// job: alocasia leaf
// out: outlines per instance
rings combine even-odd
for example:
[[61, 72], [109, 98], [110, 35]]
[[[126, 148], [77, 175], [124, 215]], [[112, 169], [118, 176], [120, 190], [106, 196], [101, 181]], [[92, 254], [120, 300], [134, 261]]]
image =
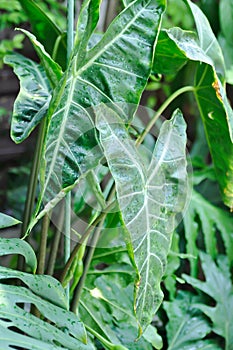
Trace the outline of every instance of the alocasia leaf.
[[233, 287], [231, 281], [231, 276], [226, 257], [222, 256], [218, 257], [218, 264], [217, 266], [210, 256], [204, 253], [200, 253], [202, 267], [205, 277], [205, 283], [199, 280], [183, 274], [184, 279], [195, 288], [198, 289], [212, 297], [217, 304], [213, 307], [205, 305], [201, 303], [195, 303], [194, 306], [197, 307], [205, 313], [211, 320], [213, 324], [213, 331], [225, 339], [225, 349], [229, 350], [233, 349], [233, 324], [232, 320], [233, 298]]
[[[81, 38], [84, 52], [80, 52], [78, 47], [74, 47], [74, 53], [79, 53], [73, 57], [68, 69], [54, 93], [48, 115], [48, 130], [45, 142], [43, 157], [46, 164], [42, 167], [41, 178], [42, 187], [41, 196], [46, 206], [44, 211], [49, 210], [65, 193], [79, 179], [81, 175], [97, 165], [102, 156], [97, 144], [91, 110], [87, 108], [103, 103], [110, 103], [118, 111], [126, 122], [131, 119], [148, 79], [151, 69], [154, 45], [165, 5], [165, 1], [150, 0], [142, 1], [136, 0], [115, 19], [110, 25], [100, 41], [90, 51], [84, 46], [88, 43]], [[90, 19], [84, 16], [87, 10], [82, 9], [81, 13], [84, 23], [78, 22], [77, 43], [79, 43], [79, 31], [83, 35], [83, 26], [88, 29], [88, 36], [95, 27], [88, 24], [93, 18], [91, 13], [89, 13]], [[84, 6], [89, 6], [89, 1], [85, 1]], [[94, 18], [96, 22], [97, 13]], [[136, 51], [138, 56], [134, 57]]]
[[28, 59], [17, 53], [13, 53], [4, 57], [4, 62], [13, 67], [15, 74], [20, 78], [20, 91], [15, 101], [11, 125], [11, 137], [15, 143], [19, 143], [25, 140], [46, 114], [50, 103], [51, 95], [49, 82], [43, 67], [29, 59]]
[[[188, 253], [196, 257], [197, 258], [199, 253], [199, 249], [196, 243], [200, 227], [204, 236], [204, 240], [207, 253], [211, 255], [215, 259], [218, 253], [217, 248], [217, 229], [220, 234], [225, 246], [226, 252], [230, 266], [233, 264], [233, 224], [232, 215], [225, 211], [214, 206], [198, 193], [193, 190], [190, 204], [184, 218], [185, 235], [186, 235], [187, 244], [186, 248]], [[198, 271], [198, 260], [190, 258], [191, 274], [196, 278]], [[195, 220], [198, 215], [199, 221]]]
[[185, 292], [180, 292], [175, 300], [171, 302], [164, 302], [163, 305], [169, 319], [169, 321], [166, 327], [167, 332], [168, 344], [168, 350], [187, 350], [200, 349], [219, 350], [221, 349], [215, 341], [209, 340], [203, 340], [204, 337], [211, 332], [211, 327], [206, 317], [199, 312], [193, 305], [198, 298], [189, 293]]
[[22, 222], [10, 216], [3, 213], [0, 213], [0, 229], [1, 229], [13, 226], [18, 224]]
[[[1, 303], [0, 307], [1, 315], [1, 323], [0, 340], [0, 344], [4, 342], [9, 346], [10, 345], [15, 344], [15, 339], [17, 339], [17, 335], [9, 339], [5, 338], [4, 328], [15, 327], [30, 337], [32, 345], [35, 338], [48, 344], [56, 345], [67, 348], [65, 349], [82, 350], [89, 349], [89, 347], [84, 345], [87, 341], [85, 329], [83, 325], [79, 320], [78, 316], [43, 299], [37, 296], [30, 291], [23, 287], [0, 284], [0, 291]], [[44, 317], [52, 322], [52, 324], [49, 323], [36, 317], [27, 311], [20, 307], [20, 303], [27, 303], [35, 305]]]
[[[197, 61], [197, 70], [194, 85], [194, 92], [198, 105], [204, 126], [205, 132], [215, 169], [222, 196], [225, 204], [231, 208], [233, 205], [233, 142], [233, 112], [228, 102], [224, 88], [216, 73], [215, 62], [219, 56], [215, 57], [207, 56], [206, 52], [212, 55], [212, 51], [206, 48], [206, 42], [202, 43], [202, 48], [195, 37], [195, 34], [175, 28], [160, 33], [162, 40], [158, 42], [157, 48], [155, 53], [154, 72], [159, 73], [170, 73], [175, 69], [179, 69], [188, 60]], [[163, 42], [166, 42], [165, 51], [163, 51]], [[175, 61], [178, 56], [179, 62]], [[215, 47], [215, 40], [212, 45]]]
[[[33, 33], [38, 39], [45, 48], [46, 51], [61, 65], [63, 69], [66, 67], [66, 40], [65, 36], [63, 36], [61, 31], [58, 27], [49, 17], [38, 5], [35, 1], [31, 0], [19, 0], [20, 4], [27, 15], [30, 21], [32, 27]], [[57, 45], [59, 41], [58, 49], [56, 53], [56, 57], [54, 57], [54, 49]], [[49, 37], [47, 36], [49, 32]]]
[[37, 261], [36, 256], [31, 246], [26, 242], [20, 239], [16, 238], [9, 238], [11, 239], [5, 238], [0, 238], [0, 256], [11, 254], [20, 254], [24, 256], [25, 258], [26, 263], [30, 266], [33, 272], [35, 272], [37, 265]]
[[166, 269], [167, 257], [171, 242], [171, 235], [174, 228], [174, 220], [177, 213], [182, 211], [184, 207], [188, 188], [187, 180], [185, 147], [186, 143], [186, 127], [181, 112], [176, 111], [170, 121], [166, 121], [163, 125], [149, 164], [144, 163], [145, 159], [141, 157], [120, 118], [107, 107], [103, 105], [96, 110], [97, 118], [97, 127], [100, 133], [100, 140], [111, 172], [116, 184], [117, 197], [124, 222], [129, 233], [131, 242], [127, 242], [129, 249], [134, 256], [139, 278], [136, 306], [137, 317], [143, 329], [147, 327], [161, 303], [163, 296], [160, 285], [161, 281]]

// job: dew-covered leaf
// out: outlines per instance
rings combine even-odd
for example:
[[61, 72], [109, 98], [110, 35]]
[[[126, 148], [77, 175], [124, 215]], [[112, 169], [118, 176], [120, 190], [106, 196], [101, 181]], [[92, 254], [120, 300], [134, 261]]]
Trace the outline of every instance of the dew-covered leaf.
[[19, 143], [25, 140], [46, 114], [49, 106], [51, 95], [49, 83], [43, 67], [31, 60], [26, 58], [21, 55], [16, 53], [13, 53], [4, 57], [4, 62], [13, 67], [15, 73], [18, 77], [20, 81], [20, 90], [14, 104], [14, 108], [11, 123], [11, 137], [15, 143]]
[[63, 308], [68, 309], [68, 304], [66, 295], [64, 290], [60, 283], [54, 278], [50, 276], [42, 275], [34, 275], [27, 273], [10, 269], [5, 267], [0, 266], [0, 280], [4, 279], [15, 278], [19, 279], [29, 287], [32, 292], [41, 297], [53, 303], [54, 304]]
[[[35, 339], [54, 345], [63, 346], [68, 349], [78, 350], [78, 349], [82, 350], [86, 348], [82, 342], [86, 344], [86, 333], [83, 325], [79, 320], [78, 316], [43, 299], [37, 296], [30, 291], [23, 287], [0, 284], [0, 293], [1, 303], [0, 307], [1, 315], [1, 325], [6, 328], [14, 326], [15, 327], [23, 332], [31, 338], [31, 342]], [[53, 323], [53, 325], [38, 318], [31, 314], [26, 310], [20, 307], [21, 303], [31, 304], [35, 305], [42, 315]], [[0, 343], [5, 338], [1, 339], [5, 335], [0, 333]], [[9, 339], [7, 344], [11, 344], [11, 339]]]
[[10, 216], [3, 213], [0, 213], [0, 229], [2, 229], [16, 225], [20, 223], [22, 222]]
[[9, 238], [11, 239], [5, 238], [0, 238], [0, 256], [11, 254], [19, 254], [24, 256], [26, 262], [31, 268], [34, 273], [37, 267], [37, 261], [36, 256], [33, 249], [32, 248], [26, 241], [16, 238]]
[[[151, 69], [154, 45], [159, 27], [161, 16], [165, 6], [165, 1], [150, 0], [142, 1], [136, 0], [112, 22], [100, 41], [90, 50], [83, 46], [83, 51], [74, 56], [66, 73], [55, 91], [48, 115], [48, 131], [46, 136], [43, 155], [45, 163], [41, 172], [41, 182], [42, 186], [41, 197], [44, 201], [46, 211], [64, 196], [67, 189], [79, 180], [80, 176], [96, 166], [102, 157], [102, 152], [99, 150], [92, 120], [92, 113], [89, 107], [104, 103], [111, 103], [112, 108], [120, 112], [123, 119], [127, 121], [131, 119], [148, 79]], [[88, 27], [93, 15], [87, 11], [90, 17], [86, 19], [85, 25], [88, 30], [88, 36], [95, 27]], [[89, 1], [85, 1], [83, 6], [89, 6]], [[137, 50], [137, 58], [133, 57]], [[79, 49], [75, 46], [74, 53]], [[80, 13], [85, 13], [83, 8]]]
[[97, 118], [97, 127], [100, 133], [100, 140], [111, 172], [116, 184], [117, 197], [124, 222], [129, 233], [131, 242], [128, 242], [128, 246], [132, 244], [133, 253], [140, 279], [137, 295], [136, 308], [138, 319], [143, 329], [150, 323], [163, 298], [163, 294], [160, 287], [161, 280], [166, 270], [167, 256], [171, 242], [171, 237], [175, 224], [174, 220], [177, 213], [183, 211], [188, 191], [185, 148], [186, 144], [186, 126], [181, 112], [177, 110], [170, 121], [166, 121], [161, 128], [160, 134], [150, 160], [150, 164], [145, 166], [142, 158], [129, 136], [126, 128], [118, 116], [105, 106], [101, 106], [96, 110]]

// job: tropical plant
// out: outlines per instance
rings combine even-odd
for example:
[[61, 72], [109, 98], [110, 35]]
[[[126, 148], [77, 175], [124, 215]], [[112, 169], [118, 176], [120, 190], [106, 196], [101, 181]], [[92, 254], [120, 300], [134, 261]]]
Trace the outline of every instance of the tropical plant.
[[[196, 26], [196, 32], [180, 28], [161, 28], [162, 17], [166, 10], [166, 0], [123, 0], [123, 8], [102, 35], [95, 31], [99, 18], [100, 0], [84, 0], [74, 32], [74, 2], [69, 0], [67, 11], [67, 33], [54, 23], [34, 0], [18, 0], [31, 21], [32, 33], [24, 29], [19, 29], [32, 43], [40, 63], [13, 52], [4, 56], [4, 62], [12, 67], [20, 82], [20, 90], [15, 102], [11, 123], [11, 137], [16, 144], [23, 142], [39, 124], [39, 128], [21, 230], [21, 238], [0, 238], [0, 255], [19, 255], [17, 270], [10, 265], [0, 267], [1, 288], [0, 348], [5, 349], [108, 349], [112, 350], [131, 349], [198, 349], [221, 349], [224, 339], [225, 350], [232, 350], [230, 315], [225, 304], [231, 302], [232, 284], [228, 266], [232, 266], [232, 250], [233, 238], [232, 219], [226, 208], [233, 208], [233, 163], [233, 113], [225, 92], [225, 69], [222, 51], [203, 12], [189, 0], [181, 1], [182, 6]], [[196, 168], [198, 161], [193, 158], [195, 191], [191, 194], [192, 188], [186, 151], [186, 123], [179, 108], [165, 121], [158, 119], [176, 98], [187, 92], [192, 92], [200, 114], [215, 174], [211, 179], [219, 187], [224, 205], [220, 209], [197, 192], [202, 181], [209, 181], [210, 166], [200, 174]], [[192, 82], [176, 90], [154, 112], [148, 111], [149, 122], [145, 124], [140, 120], [139, 105], [149, 79], [155, 79], [155, 75], [173, 76], [192, 63]], [[218, 303], [214, 308], [204, 305], [210, 299], [187, 292], [176, 292], [177, 283], [186, 282], [207, 294]], [[0, 229], [19, 224], [18, 220], [0, 213]], [[224, 291], [226, 300], [221, 300], [222, 290], [211, 291], [211, 283], [219, 277], [227, 287]], [[180, 266], [180, 259], [189, 259], [192, 277], [180, 274], [188, 268]], [[199, 256], [207, 282], [199, 282]], [[183, 212], [191, 201], [182, 225], [173, 233]], [[225, 255], [218, 260], [218, 269], [214, 262], [219, 251]], [[157, 132], [155, 137], [149, 134], [153, 126]], [[205, 244], [196, 243], [202, 234]], [[162, 304], [164, 293], [168, 300]], [[224, 243], [218, 244], [219, 235]]]

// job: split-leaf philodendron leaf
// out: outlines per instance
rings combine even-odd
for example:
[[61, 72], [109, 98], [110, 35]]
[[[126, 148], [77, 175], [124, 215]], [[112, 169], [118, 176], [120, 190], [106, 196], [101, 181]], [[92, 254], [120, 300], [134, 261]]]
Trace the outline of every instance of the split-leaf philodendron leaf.
[[[103, 155], [98, 148], [90, 107], [103, 103], [111, 103], [111, 106], [119, 112], [122, 118], [126, 122], [132, 118], [150, 74], [154, 47], [161, 19], [165, 6], [165, 1], [149, 0], [144, 1], [136, 0], [114, 19], [99, 42], [92, 48], [88, 50], [83, 27], [87, 29], [88, 38], [94, 29], [94, 25], [90, 25], [90, 21], [97, 22], [97, 7], [94, 16], [88, 9], [91, 1], [85, 1], [81, 12], [81, 16], [78, 22], [76, 44], [70, 64], [54, 94], [48, 113], [48, 130], [46, 135], [43, 155], [44, 163], [41, 173], [41, 198], [46, 206], [44, 212], [48, 210], [65, 195], [65, 191], [77, 181], [81, 175], [97, 165]], [[83, 49], [78, 49], [80, 44]]]
[[115, 181], [118, 200], [125, 226], [130, 235], [128, 245], [130, 253], [135, 261], [139, 278], [136, 305], [136, 311], [141, 328], [145, 329], [152, 319], [154, 314], [160, 305], [163, 297], [160, 284], [166, 269], [167, 259], [171, 241], [171, 235], [174, 228], [175, 215], [183, 210], [187, 194], [188, 185], [187, 180], [185, 147], [186, 143], [186, 126], [181, 112], [177, 110], [170, 121], [166, 121], [163, 125], [149, 164], [145, 164], [134, 144], [128, 135], [127, 130], [119, 117], [110, 109], [104, 105], [96, 109], [97, 119], [97, 127], [100, 133], [100, 140], [111, 172]]
[[[225, 204], [231, 208], [233, 205], [233, 119], [233, 112], [228, 102], [224, 88], [217, 74], [217, 69], [214, 62], [221, 62], [221, 61], [215, 53], [214, 57], [207, 55], [213, 52], [209, 48], [201, 47], [194, 33], [185, 31], [178, 28], [171, 28], [173, 29], [161, 32], [155, 54], [154, 66], [153, 70], [157, 73], [167, 74], [172, 72], [176, 69], [180, 69], [188, 60], [197, 61], [197, 68], [194, 85], [194, 93], [200, 112], [204, 126], [206, 136], [213, 161], [222, 196]], [[218, 64], [219, 70], [222, 72], [220, 63]], [[200, 35], [201, 31], [199, 28]]]

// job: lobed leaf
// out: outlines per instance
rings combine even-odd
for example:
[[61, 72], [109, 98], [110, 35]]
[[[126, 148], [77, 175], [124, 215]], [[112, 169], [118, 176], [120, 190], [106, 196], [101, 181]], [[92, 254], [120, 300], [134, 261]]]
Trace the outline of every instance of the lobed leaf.
[[35, 272], [37, 267], [37, 261], [36, 256], [33, 249], [32, 248], [27, 242], [17, 238], [9, 238], [11, 239], [4, 238], [0, 238], [0, 256], [11, 254], [20, 254], [24, 256], [26, 262], [31, 268], [33, 272]]
[[100, 140], [112, 175], [115, 181], [118, 201], [124, 222], [130, 237], [128, 244], [131, 256], [133, 253], [140, 279], [137, 296], [136, 307], [138, 319], [143, 329], [150, 323], [163, 298], [163, 294], [160, 287], [161, 281], [166, 269], [167, 257], [171, 242], [171, 235], [175, 225], [174, 219], [177, 213], [182, 211], [184, 207], [187, 193], [187, 182], [185, 149], [186, 141], [185, 124], [181, 112], [176, 111], [171, 120], [164, 123], [148, 166], [143, 164], [143, 160], [137, 150], [120, 118], [105, 106], [100, 106], [97, 110], [97, 127], [100, 133]]
[[[193, 190], [190, 204], [184, 217], [185, 237], [186, 235], [187, 244], [186, 248], [188, 253], [198, 258], [199, 250], [195, 242], [197, 241], [199, 230], [201, 227], [204, 237], [206, 251], [213, 259], [217, 257], [218, 252], [217, 249], [216, 233], [217, 229], [220, 233], [225, 246], [229, 264], [231, 267], [233, 263], [233, 223], [231, 214], [221, 209], [214, 206], [198, 193]], [[198, 272], [198, 259], [190, 259], [191, 271], [192, 276], [196, 277]], [[198, 216], [200, 220], [200, 224], [197, 223], [196, 216]]]
[[[1, 324], [6, 328], [14, 326], [31, 337], [31, 343], [35, 339], [43, 341], [49, 344], [63, 346], [68, 349], [78, 350], [78, 349], [82, 350], [86, 348], [82, 343], [86, 343], [86, 335], [84, 327], [76, 315], [42, 299], [23, 287], [12, 286], [1, 284], [0, 287], [1, 307], [0, 305], [2, 319]], [[55, 325], [52, 325], [36, 317], [20, 307], [20, 303], [27, 303], [35, 305], [44, 317], [51, 321]], [[1, 334], [0, 341], [4, 339], [4, 334]], [[10, 338], [7, 344], [12, 344]]]
[[231, 276], [225, 255], [218, 258], [218, 264], [217, 266], [210, 256], [202, 252], [200, 255], [202, 267], [206, 280], [203, 282], [187, 275], [183, 275], [184, 279], [195, 288], [200, 290], [212, 297], [216, 303], [216, 306], [212, 307], [199, 303], [195, 303], [195, 306], [204, 312], [211, 320], [213, 324], [213, 331], [225, 339], [225, 349], [233, 349], [233, 326], [232, 319], [233, 297], [233, 289], [231, 281]]
[[13, 70], [20, 80], [20, 91], [15, 101], [11, 124], [11, 137], [15, 143], [19, 143], [25, 140], [44, 117], [46, 114], [50, 103], [51, 95], [49, 83], [44, 70], [40, 65], [16, 53], [4, 56], [4, 62], [13, 67]]
[[[92, 116], [92, 112], [89, 107], [104, 103], [111, 103], [113, 108], [121, 112], [122, 118], [126, 121], [131, 119], [138, 103], [150, 73], [154, 47], [161, 18], [165, 5], [164, 1], [150, 0], [143, 1], [136, 0], [113, 21], [100, 41], [92, 48], [74, 56], [66, 73], [55, 91], [48, 115], [48, 130], [45, 142], [43, 157], [45, 163], [42, 167], [41, 178], [42, 189], [41, 198], [46, 206], [44, 212], [48, 210], [64, 196], [66, 191], [77, 182], [82, 174], [97, 166], [103, 154], [98, 148]], [[81, 14], [85, 20], [84, 24], [79, 24], [78, 28], [83, 25], [89, 28], [89, 23], [92, 19], [92, 15], [87, 9], [83, 8]], [[89, 6], [89, 1], [85, 1], [83, 6]], [[137, 49], [137, 59], [132, 58]], [[83, 13], [87, 13], [91, 17], [86, 18]], [[95, 28], [88, 29], [88, 35]], [[75, 46], [74, 53], [77, 49]]]

